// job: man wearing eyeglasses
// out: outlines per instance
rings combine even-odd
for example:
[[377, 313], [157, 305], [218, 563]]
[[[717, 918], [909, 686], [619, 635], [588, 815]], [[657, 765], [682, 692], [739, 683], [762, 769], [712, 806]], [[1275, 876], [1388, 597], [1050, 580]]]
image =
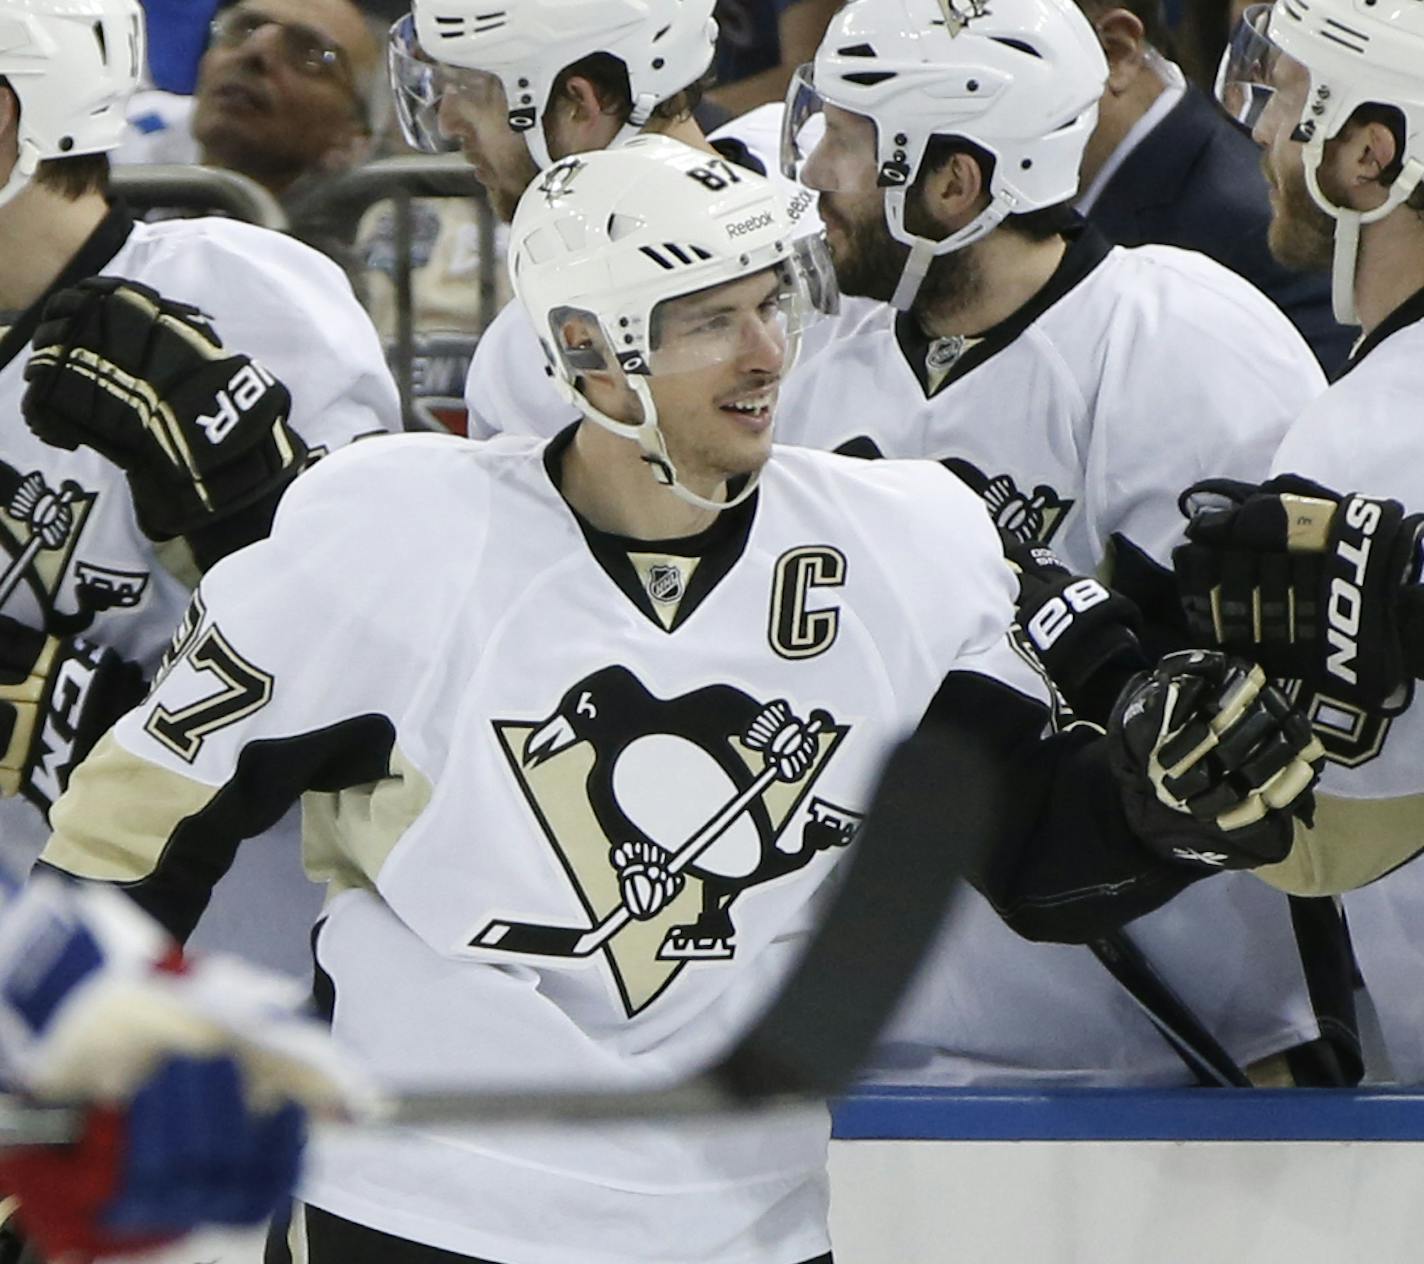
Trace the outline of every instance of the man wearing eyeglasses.
[[305, 178], [341, 171], [365, 158], [371, 138], [366, 96], [379, 61], [379, 48], [359, 8], [347, 0], [244, 0], [216, 15], [208, 50], [200, 65], [191, 126], [203, 163], [238, 171], [257, 180], [280, 198]]

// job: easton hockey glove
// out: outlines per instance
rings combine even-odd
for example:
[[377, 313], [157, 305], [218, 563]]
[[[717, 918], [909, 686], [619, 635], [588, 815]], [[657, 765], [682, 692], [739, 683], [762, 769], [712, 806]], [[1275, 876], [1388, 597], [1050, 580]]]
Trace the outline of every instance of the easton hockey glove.
[[1314, 809], [1311, 791], [1326, 754], [1307, 721], [1265, 677], [1260, 667], [1211, 651], [1184, 651], [1165, 656], [1154, 670], [1137, 676], [1120, 697], [1108, 725], [1109, 759], [1121, 784], [1128, 822], [1145, 845], [1169, 859], [1206, 868], [1249, 868], [1282, 860], [1292, 847], [1295, 816], [1307, 820]]
[[1077, 716], [1104, 724], [1126, 678], [1146, 666], [1148, 661], [1138, 641], [1142, 621], [1136, 605], [1095, 578], [1073, 574], [1049, 547], [1040, 543], [1023, 543], [1001, 532], [1005, 556], [1019, 580], [1017, 611], [1019, 625], [1051, 678]]
[[291, 404], [288, 390], [252, 357], [226, 351], [206, 316], [192, 306], [166, 299], [147, 286], [113, 277], [96, 277], [56, 293], [46, 304], [24, 375], [29, 385], [21, 404], [27, 425], [44, 443], [70, 450], [86, 445], [125, 470], [140, 526], [151, 539], [166, 540], [208, 527], [266, 498], [275, 497], [301, 470], [307, 454], [305, 444], [286, 424]]
[[147, 686], [140, 669], [111, 650], [80, 638], [60, 639], [0, 615], [0, 796], [22, 795], [46, 812], [67, 786], [71, 772], [112, 724], [143, 697]]
[[1399, 501], [1355, 494], [1343, 496], [1296, 476], [1284, 475], [1257, 486], [1225, 480], [1206, 480], [1186, 490], [1181, 499], [1188, 541], [1172, 554], [1183, 605], [1194, 638], [1257, 661], [1271, 677], [1300, 677], [1329, 696], [1369, 711], [1397, 712], [1409, 703], [1413, 677], [1424, 676], [1424, 604], [1413, 582], [1424, 515], [1406, 517]]

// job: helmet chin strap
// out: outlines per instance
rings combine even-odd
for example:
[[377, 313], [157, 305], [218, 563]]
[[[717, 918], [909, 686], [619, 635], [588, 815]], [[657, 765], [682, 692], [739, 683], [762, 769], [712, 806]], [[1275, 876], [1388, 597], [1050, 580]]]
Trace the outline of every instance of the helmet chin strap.
[[1013, 198], [1002, 193], [994, 195], [988, 206], [970, 222], [946, 238], [936, 241], [910, 233], [903, 222], [907, 189], [902, 186], [887, 191], [885, 198], [885, 213], [887, 224], [893, 237], [910, 248], [910, 253], [903, 268], [891, 301], [892, 306], [901, 311], [910, 310], [934, 259], [962, 249], [984, 237], [1001, 223], [1014, 209]]
[[1319, 184], [1318, 169], [1324, 154], [1324, 137], [1307, 145], [1304, 168], [1307, 187], [1315, 203], [1336, 221], [1332, 266], [1332, 306], [1336, 320], [1345, 326], [1360, 325], [1355, 295], [1361, 227], [1384, 218], [1405, 202], [1424, 179], [1424, 160], [1412, 159], [1405, 162], [1400, 174], [1391, 185], [1385, 202], [1373, 210], [1362, 212], [1335, 204], [1326, 197]]
[[734, 496], [722, 501], [716, 501], [700, 496], [682, 483], [668, 453], [664, 437], [658, 424], [657, 410], [648, 384], [639, 376], [630, 377], [629, 384], [641, 406], [644, 420], [637, 423], [618, 420], [592, 404], [584, 394], [556, 372], [553, 380], [567, 400], [587, 417], [619, 437], [636, 442], [657, 483], [685, 502], [700, 508], [720, 512], [742, 503], [754, 492], [760, 477], [760, 469], [749, 475], [743, 488]]

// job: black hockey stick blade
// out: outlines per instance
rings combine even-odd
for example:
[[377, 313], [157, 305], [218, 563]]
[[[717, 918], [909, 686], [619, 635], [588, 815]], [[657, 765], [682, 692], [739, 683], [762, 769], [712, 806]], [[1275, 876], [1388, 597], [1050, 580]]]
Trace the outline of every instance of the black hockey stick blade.
[[[454, 1089], [392, 1095], [359, 1117], [338, 1121], [359, 1126], [482, 1123], [564, 1123], [585, 1120], [688, 1117], [799, 1104], [832, 1095], [847, 1086], [910, 983], [946, 917], [953, 916], [952, 896], [962, 881], [979, 871], [1002, 816], [1003, 774], [969, 730], [942, 728], [918, 733], [892, 751], [825, 912], [791, 975], [756, 1023], [719, 1064], [683, 1083], [644, 1090], [497, 1091]], [[0, 1098], [0, 1146], [59, 1143], [78, 1136], [83, 1112], [69, 1107], [35, 1107]]]
[[755, 1026], [711, 1074], [736, 1096], [749, 1099], [789, 1093], [827, 1096], [845, 1087], [868, 1055], [875, 1040], [909, 986], [947, 916], [956, 887], [979, 871], [996, 832], [1003, 775], [969, 729], [939, 727], [921, 731], [897, 746], [887, 762], [839, 884], [796, 969]]

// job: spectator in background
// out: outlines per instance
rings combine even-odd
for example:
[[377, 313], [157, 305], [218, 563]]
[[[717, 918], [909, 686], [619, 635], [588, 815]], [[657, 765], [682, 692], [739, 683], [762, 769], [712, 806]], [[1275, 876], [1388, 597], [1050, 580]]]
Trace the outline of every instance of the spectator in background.
[[1160, 0], [1076, 0], [1096, 28], [1111, 68], [1096, 127], [1085, 152], [1078, 208], [1112, 241], [1122, 245], [1165, 244], [1201, 251], [1243, 276], [1272, 298], [1295, 323], [1329, 374], [1343, 366], [1354, 332], [1336, 324], [1330, 306], [1328, 278], [1324, 274], [1293, 272], [1273, 260], [1266, 242], [1271, 213], [1268, 189], [1255, 146], [1161, 51], [1168, 37]]
[[350, 268], [352, 226], [330, 212], [320, 197], [326, 180], [363, 162], [373, 147], [369, 108], [380, 63], [379, 43], [363, 10], [351, 0], [241, 0], [220, 9], [212, 22], [208, 46], [198, 65], [194, 97], [148, 93], [131, 108], [130, 120], [136, 133], [116, 158], [126, 162], [199, 163], [235, 171], [256, 180], [279, 199], [290, 217], [293, 234]]
[[709, 101], [736, 117], [769, 102], [783, 100], [794, 68], [811, 59], [841, 0], [718, 0], [714, 14], [720, 28], [714, 69], [718, 86], [708, 94]]

